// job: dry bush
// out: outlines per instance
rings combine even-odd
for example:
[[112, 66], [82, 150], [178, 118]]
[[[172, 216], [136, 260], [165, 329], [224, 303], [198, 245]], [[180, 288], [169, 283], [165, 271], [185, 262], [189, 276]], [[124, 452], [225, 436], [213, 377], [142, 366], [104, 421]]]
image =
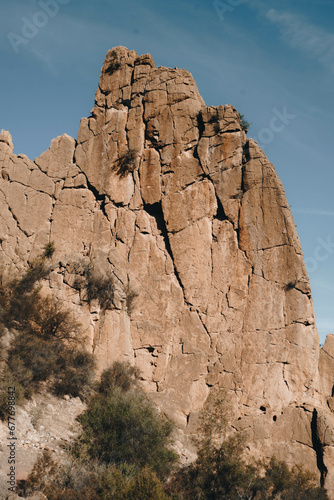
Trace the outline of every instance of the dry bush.
[[108, 274], [104, 275], [98, 273], [93, 269], [89, 269], [86, 274], [86, 282], [87, 298], [89, 305], [93, 300], [97, 300], [100, 306], [103, 310], [112, 309], [115, 291], [115, 284], [114, 277]]
[[118, 59], [118, 55], [117, 55], [116, 51], [112, 51], [110, 60], [109, 65], [106, 71], [106, 73], [111, 75], [112, 74], [119, 69], [120, 69], [121, 65]]
[[128, 467], [118, 468], [114, 465], [108, 466], [89, 459], [75, 458], [69, 454], [58, 463], [51, 456], [50, 452], [44, 452], [37, 460], [27, 480], [19, 482], [17, 491], [20, 495], [29, 496], [39, 491], [45, 494], [49, 500], [155, 500], [168, 500], [168, 496], [164, 492], [164, 487], [153, 471], [147, 467], [136, 473]]
[[119, 157], [113, 164], [112, 170], [116, 172], [121, 178], [126, 176], [129, 173], [131, 173], [137, 168], [138, 150], [132, 149], [127, 152]]
[[134, 309], [135, 304], [135, 300], [138, 295], [138, 294], [135, 290], [131, 288], [129, 284], [128, 284], [125, 289], [126, 309], [129, 316], [131, 316], [132, 313]]
[[[0, 331], [4, 332], [7, 328], [12, 330], [13, 337], [6, 349], [6, 355], [2, 361], [3, 368], [15, 385], [22, 389], [24, 396], [28, 398], [40, 388], [41, 383], [47, 382], [49, 389], [59, 395], [64, 394], [83, 397], [88, 395], [93, 382], [94, 362], [93, 356], [82, 349], [83, 337], [80, 325], [69, 310], [63, 307], [60, 302], [51, 297], [41, 297], [39, 285], [39, 281], [47, 277], [50, 270], [45, 264], [45, 257], [35, 260], [26, 273], [19, 279], [13, 280], [7, 283], [1, 280], [0, 291]], [[0, 417], [4, 417], [4, 412], [0, 410]], [[4, 408], [4, 403], [1, 399], [0, 406]]]
[[121, 389], [124, 392], [128, 391], [133, 388], [137, 387], [138, 382], [139, 372], [135, 367], [126, 362], [115, 361], [112, 366], [104, 370], [101, 375], [100, 382], [97, 387], [98, 392], [106, 395], [110, 394], [117, 388]]

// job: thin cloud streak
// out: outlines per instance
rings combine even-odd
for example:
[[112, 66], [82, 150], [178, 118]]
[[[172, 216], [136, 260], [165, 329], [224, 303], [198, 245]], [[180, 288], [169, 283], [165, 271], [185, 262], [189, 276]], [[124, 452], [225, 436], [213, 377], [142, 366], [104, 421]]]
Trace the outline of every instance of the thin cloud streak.
[[297, 208], [292, 210], [294, 211], [292, 212], [298, 213], [304, 215], [308, 215], [325, 216], [329, 216], [333, 217], [334, 215], [334, 211], [329, 211], [317, 209], [309, 209]]
[[292, 14], [288, 12], [280, 12], [274, 9], [270, 9], [265, 15], [270, 22], [277, 25], [281, 33], [283, 40], [292, 47], [303, 51], [310, 57], [319, 61], [325, 68], [334, 73], [334, 34], [328, 32], [324, 29], [320, 27], [307, 22], [301, 15]]

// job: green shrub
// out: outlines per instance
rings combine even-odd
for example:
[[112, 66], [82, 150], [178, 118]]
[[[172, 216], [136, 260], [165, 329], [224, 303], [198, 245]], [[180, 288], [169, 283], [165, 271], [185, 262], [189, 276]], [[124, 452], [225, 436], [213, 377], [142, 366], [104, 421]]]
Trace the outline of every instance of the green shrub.
[[58, 395], [68, 394], [74, 397], [85, 397], [87, 393], [92, 385], [95, 365], [94, 356], [86, 351], [80, 350], [66, 346], [61, 342], [51, 342], [35, 336], [24, 333], [21, 333], [15, 338], [9, 351], [7, 364], [9, 369], [14, 375], [15, 379], [24, 389], [25, 397], [31, 397], [32, 394], [39, 389], [41, 382], [49, 381], [49, 388]]
[[57, 347], [44, 340], [29, 334], [21, 333], [16, 336], [12, 344], [8, 354], [8, 359], [7, 363], [10, 370], [15, 375], [15, 379], [24, 387], [25, 397], [30, 397], [33, 392], [37, 390], [41, 382], [45, 381], [57, 370]]
[[245, 118], [244, 114], [240, 114], [239, 112], [239, 116], [241, 124], [243, 130], [247, 133], [249, 128], [251, 124]]
[[146, 466], [150, 467], [160, 476], [167, 474], [176, 458], [175, 454], [168, 449], [168, 445], [171, 439], [172, 425], [168, 419], [158, 413], [154, 406], [140, 390], [128, 390], [131, 385], [131, 373], [124, 373], [119, 377], [119, 368], [114, 366], [114, 372], [107, 371], [102, 378], [99, 393], [92, 397], [88, 403], [88, 408], [78, 419], [82, 425], [83, 431], [78, 446], [86, 449], [91, 458], [95, 458], [107, 464], [114, 464], [118, 466], [126, 464], [135, 467], [139, 470]]
[[37, 303], [40, 298], [39, 291], [37, 284], [40, 280], [44, 279], [50, 274], [50, 269], [46, 266], [44, 258], [38, 258], [30, 266], [27, 272], [23, 275], [21, 279], [15, 279], [8, 283], [2, 282], [0, 296], [1, 320], [6, 327], [10, 328], [14, 327], [19, 329], [26, 328], [34, 312], [37, 307]]
[[132, 149], [127, 152], [119, 157], [114, 163], [112, 169], [114, 171], [122, 178], [135, 170], [137, 166], [138, 152], [137, 150]]
[[219, 122], [216, 122], [214, 125], [214, 131], [217, 135], [220, 131], [220, 126]]
[[[0, 293], [0, 332], [4, 332], [6, 327], [14, 330], [14, 337], [2, 361], [5, 366], [5, 371], [10, 379], [14, 381], [18, 388], [18, 392], [23, 394], [27, 399], [40, 388], [41, 383], [47, 382], [49, 389], [60, 395], [69, 394], [75, 397], [86, 397], [92, 385], [94, 366], [94, 357], [80, 347], [83, 341], [80, 325], [74, 318], [71, 312], [63, 307], [60, 302], [50, 297], [42, 297], [37, 283], [46, 277], [50, 271], [45, 265], [45, 258], [35, 260], [23, 277], [12, 281], [6, 284], [1, 278]], [[4, 408], [4, 401], [3, 397], [0, 401], [0, 407]], [[4, 418], [4, 411], [0, 409], [0, 418]]]
[[265, 466], [265, 476], [262, 478], [263, 484], [267, 492], [272, 495], [265, 498], [278, 498], [284, 500], [288, 500], [292, 498], [307, 500], [324, 500], [328, 499], [327, 493], [325, 489], [321, 488], [316, 485], [316, 479], [314, 475], [308, 472], [303, 470], [301, 466], [296, 466], [290, 469], [284, 461], [278, 461], [274, 456]]
[[108, 68], [107, 67], [106, 73], [111, 75], [112, 74], [116, 71], [120, 69], [121, 65], [121, 64], [119, 61], [116, 51], [112, 51], [111, 54], [111, 56]]
[[157, 472], [163, 473], [168, 469], [174, 457], [172, 453], [165, 446], [172, 430], [169, 421], [164, 421], [143, 394], [132, 392], [125, 393], [119, 389], [115, 389], [112, 395], [105, 397], [100, 395], [96, 396], [90, 401], [87, 411], [78, 418], [83, 427], [83, 440], [87, 445], [90, 456], [97, 458], [106, 463], [112, 463], [119, 465], [124, 463], [133, 464], [140, 468], [149, 465]]
[[55, 376], [55, 380], [53, 384], [53, 390], [57, 396], [68, 394], [74, 397], [79, 397], [84, 398], [88, 395], [93, 384], [95, 364], [95, 359], [93, 355], [83, 350], [69, 349], [64, 349], [64, 350], [58, 361], [58, 370]]

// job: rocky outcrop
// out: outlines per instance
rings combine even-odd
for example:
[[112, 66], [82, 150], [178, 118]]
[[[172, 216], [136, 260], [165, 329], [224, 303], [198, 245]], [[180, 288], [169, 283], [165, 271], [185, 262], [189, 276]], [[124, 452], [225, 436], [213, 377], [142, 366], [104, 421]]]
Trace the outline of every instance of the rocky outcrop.
[[[127, 358], [141, 370], [143, 385], [156, 403], [176, 421], [179, 429], [179, 448], [185, 459], [194, 456], [190, 436], [195, 432], [198, 414], [211, 390], [219, 386], [227, 391], [233, 410], [231, 429], [246, 432], [251, 454], [257, 457], [275, 456], [292, 464], [301, 463], [318, 472], [321, 481], [334, 488], [330, 470], [334, 460], [333, 409], [333, 340], [329, 338], [320, 354], [309, 282], [298, 237], [282, 185], [274, 169], [256, 142], [247, 138], [238, 113], [233, 106], [206, 107], [190, 74], [184, 70], [156, 67], [150, 55], [139, 56], [123, 46], [107, 53], [90, 118], [82, 118], [77, 141], [66, 135], [53, 140], [49, 149], [33, 162], [25, 156], [14, 156], [10, 134], [3, 131], [0, 136], [1, 265], [6, 275], [20, 272], [50, 241], [54, 241], [53, 271], [43, 288], [73, 308], [87, 335], [87, 347], [96, 353], [100, 371], [116, 359]], [[88, 265], [98, 273], [112, 275], [116, 283], [113, 309], [102, 310], [96, 302], [88, 304], [84, 289], [77, 285]]]

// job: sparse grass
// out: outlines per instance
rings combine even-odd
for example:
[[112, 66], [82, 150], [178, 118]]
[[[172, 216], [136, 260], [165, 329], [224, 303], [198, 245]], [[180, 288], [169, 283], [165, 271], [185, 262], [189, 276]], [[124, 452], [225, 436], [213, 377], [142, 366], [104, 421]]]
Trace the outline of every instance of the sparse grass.
[[116, 71], [120, 69], [121, 65], [121, 64], [118, 58], [116, 51], [112, 51], [111, 55], [111, 59], [108, 67], [106, 71], [106, 73], [110, 75], [114, 73]]
[[43, 254], [45, 258], [47, 258], [51, 259], [55, 251], [55, 246], [53, 241], [45, 245], [44, 250], [44, 254]]
[[119, 157], [114, 163], [111, 169], [116, 172], [121, 178], [125, 177], [127, 174], [131, 173], [135, 170], [137, 166], [138, 152], [137, 150], [132, 149], [127, 152]]
[[133, 290], [130, 286], [129, 283], [125, 289], [126, 305], [126, 309], [129, 316], [131, 316], [132, 313], [134, 309], [135, 304], [135, 300], [138, 295], [138, 293]]

